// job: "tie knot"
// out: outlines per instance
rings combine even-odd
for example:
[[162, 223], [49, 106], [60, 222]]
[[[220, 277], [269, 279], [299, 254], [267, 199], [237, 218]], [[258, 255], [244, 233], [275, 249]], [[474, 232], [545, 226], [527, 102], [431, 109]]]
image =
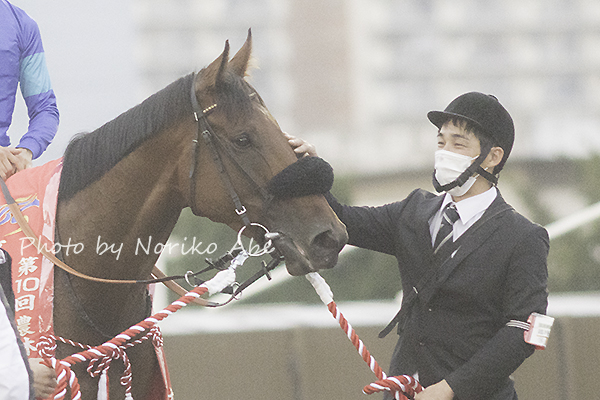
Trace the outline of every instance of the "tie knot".
[[455, 204], [453, 203], [449, 203], [445, 208], [443, 215], [444, 218], [452, 225], [459, 219], [459, 215]]

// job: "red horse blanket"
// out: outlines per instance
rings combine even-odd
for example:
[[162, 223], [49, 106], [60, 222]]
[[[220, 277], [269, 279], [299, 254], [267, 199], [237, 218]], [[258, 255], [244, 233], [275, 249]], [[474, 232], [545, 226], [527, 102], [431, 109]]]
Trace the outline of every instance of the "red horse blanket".
[[[0, 191], [0, 245], [12, 256], [12, 266], [13, 288], [15, 295], [15, 313], [17, 326], [29, 358], [40, 358], [36, 346], [42, 336], [53, 334], [52, 316], [53, 296], [53, 264], [40, 253], [22, 231], [7, 205], [2, 193]], [[62, 158], [37, 167], [24, 170], [5, 181], [9, 190], [42, 246], [52, 252], [55, 248], [54, 237], [57, 197], [62, 167]], [[173, 399], [164, 353], [162, 347], [155, 347], [160, 369], [148, 400], [160, 400]]]
[[[21, 230], [7, 205], [4, 196], [0, 193], [0, 244], [12, 256], [12, 266], [13, 288], [15, 295], [15, 313], [17, 325], [29, 357], [39, 358], [36, 346], [41, 335], [52, 334], [53, 274], [53, 264], [42, 256]], [[42, 244], [51, 250], [54, 240], [54, 228], [58, 187], [62, 165], [62, 158], [38, 167], [27, 169], [9, 178], [6, 183], [12, 195], [26, 219]]]

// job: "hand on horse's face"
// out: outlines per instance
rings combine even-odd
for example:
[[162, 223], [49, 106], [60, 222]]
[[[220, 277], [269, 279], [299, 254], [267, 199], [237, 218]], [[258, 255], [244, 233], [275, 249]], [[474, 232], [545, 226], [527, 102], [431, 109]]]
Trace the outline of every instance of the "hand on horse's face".
[[297, 138], [286, 133], [284, 133], [285, 137], [287, 138], [288, 142], [294, 151], [299, 157], [303, 157], [310, 156], [318, 157], [317, 152], [315, 146], [308, 142], [300, 138]]

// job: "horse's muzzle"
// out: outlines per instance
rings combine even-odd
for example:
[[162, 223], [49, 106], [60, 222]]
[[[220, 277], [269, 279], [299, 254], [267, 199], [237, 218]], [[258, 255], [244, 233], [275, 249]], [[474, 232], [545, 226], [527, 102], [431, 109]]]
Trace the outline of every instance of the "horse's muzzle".
[[284, 258], [287, 270], [291, 275], [296, 276], [304, 275], [311, 272], [334, 267], [337, 263], [339, 253], [347, 241], [347, 234], [344, 229], [340, 234], [336, 234], [333, 230], [327, 230], [316, 235], [311, 242], [308, 249], [304, 249], [300, 246], [296, 245], [293, 240], [289, 236], [278, 233], [270, 233], [268, 239], [272, 240], [273, 245], [281, 254]]
[[270, 233], [268, 239], [272, 240], [273, 245], [280, 253], [284, 258], [285, 264], [288, 271], [291, 275], [303, 275], [311, 272], [315, 272], [316, 270], [312, 268], [311, 264], [305, 252], [296, 246], [291, 238], [278, 232], [274, 233]]

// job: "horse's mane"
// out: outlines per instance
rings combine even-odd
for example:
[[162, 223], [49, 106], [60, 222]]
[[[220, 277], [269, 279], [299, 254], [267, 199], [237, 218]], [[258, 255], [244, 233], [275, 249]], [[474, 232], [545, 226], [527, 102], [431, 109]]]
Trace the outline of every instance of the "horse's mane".
[[[125, 157], [152, 136], [162, 131], [180, 119], [186, 114], [192, 115], [192, 108], [190, 98], [190, 90], [195, 74], [191, 74], [176, 81], [139, 104], [92, 132], [76, 135], [68, 145], [63, 157], [63, 168], [60, 181], [58, 197], [59, 201], [67, 200], [99, 179]], [[249, 85], [241, 78], [227, 72], [224, 80], [216, 84], [216, 94], [219, 107], [227, 112], [227, 117], [237, 119], [250, 113]]]

